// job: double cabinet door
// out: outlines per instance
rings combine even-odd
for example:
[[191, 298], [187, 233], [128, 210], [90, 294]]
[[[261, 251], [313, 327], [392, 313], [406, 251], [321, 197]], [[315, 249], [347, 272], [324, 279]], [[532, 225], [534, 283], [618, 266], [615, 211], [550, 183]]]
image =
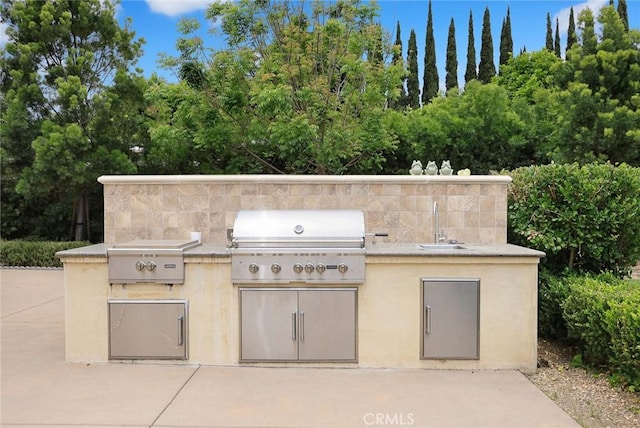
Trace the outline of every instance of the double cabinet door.
[[356, 361], [356, 289], [240, 289], [241, 332], [241, 361]]

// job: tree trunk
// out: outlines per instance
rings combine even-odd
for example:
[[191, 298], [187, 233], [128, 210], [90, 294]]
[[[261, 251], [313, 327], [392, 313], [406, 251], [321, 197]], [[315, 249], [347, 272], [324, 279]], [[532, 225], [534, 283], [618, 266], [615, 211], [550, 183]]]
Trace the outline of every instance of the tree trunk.
[[81, 193], [76, 200], [74, 204], [74, 209], [72, 221], [72, 231], [71, 238], [76, 241], [90, 240], [89, 217], [88, 197], [86, 193]]

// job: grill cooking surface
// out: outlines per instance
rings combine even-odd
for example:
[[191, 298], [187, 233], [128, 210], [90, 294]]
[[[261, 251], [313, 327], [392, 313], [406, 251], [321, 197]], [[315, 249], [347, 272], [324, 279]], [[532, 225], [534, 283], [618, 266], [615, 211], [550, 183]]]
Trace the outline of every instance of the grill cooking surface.
[[287, 283], [292, 282], [315, 283], [364, 283], [364, 217], [362, 211], [352, 210], [257, 210], [238, 212], [233, 228], [232, 251], [232, 279], [234, 283]]

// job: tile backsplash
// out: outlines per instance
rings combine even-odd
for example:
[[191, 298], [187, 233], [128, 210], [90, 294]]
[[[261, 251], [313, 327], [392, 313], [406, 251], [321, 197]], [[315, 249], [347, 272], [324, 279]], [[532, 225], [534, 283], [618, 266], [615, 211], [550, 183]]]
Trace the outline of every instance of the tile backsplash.
[[191, 231], [201, 231], [203, 242], [227, 245], [227, 229], [232, 228], [237, 210], [264, 209], [356, 209], [364, 211], [366, 233], [385, 232], [390, 236], [383, 241], [410, 243], [433, 242], [433, 202], [438, 201], [440, 216], [440, 228], [448, 238], [467, 243], [506, 244], [507, 212], [507, 189], [512, 178], [505, 176], [288, 176], [264, 175], [198, 175], [148, 176], [103, 176], [98, 179], [104, 185], [104, 243], [124, 242], [140, 239], [188, 239]]

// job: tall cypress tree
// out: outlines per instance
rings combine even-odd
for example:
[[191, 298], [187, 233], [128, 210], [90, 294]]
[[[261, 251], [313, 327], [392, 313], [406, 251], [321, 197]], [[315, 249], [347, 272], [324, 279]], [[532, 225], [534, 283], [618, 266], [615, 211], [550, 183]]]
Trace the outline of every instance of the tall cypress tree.
[[546, 41], [545, 45], [546, 49], [552, 52], [554, 51], [554, 46], [553, 37], [552, 26], [550, 14], [548, 11], [546, 18], [547, 22], [546, 29]]
[[426, 46], [424, 64], [423, 89], [422, 92], [422, 104], [425, 105], [430, 102], [433, 98], [437, 96], [439, 87], [439, 78], [436, 63], [435, 41], [433, 33], [433, 26], [432, 5], [431, 0], [429, 0], [426, 41]]
[[448, 33], [448, 37], [446, 59], [446, 91], [448, 92], [453, 89], [458, 89], [457, 69], [458, 65], [457, 58], [457, 52], [455, 34], [455, 26], [453, 16], [451, 20]]
[[465, 83], [477, 79], [476, 57], [475, 42], [474, 38], [473, 17], [471, 9], [470, 11], [468, 27], [468, 36], [467, 59], [465, 75]]
[[510, 19], [510, 9], [508, 6], [506, 18], [503, 21], [500, 44], [500, 55], [499, 64], [503, 65], [507, 63], [509, 59], [513, 57], [513, 43], [511, 26]]
[[560, 34], [559, 31], [559, 21], [557, 17], [556, 22], [555, 36], [554, 45], [554, 49], [555, 55], [559, 58], [561, 58]]
[[[399, 21], [397, 21], [396, 36], [394, 44], [396, 47], [392, 59], [392, 64], [395, 65], [401, 64], [404, 69], [404, 65], [402, 55], [402, 47], [401, 30]], [[401, 110], [406, 107], [407, 101], [407, 96], [405, 87], [407, 80], [406, 75], [402, 80], [399, 88], [400, 92], [398, 99], [394, 100], [389, 100], [389, 107], [394, 109]]]
[[481, 45], [480, 60], [478, 72], [478, 80], [484, 83], [489, 83], [496, 73], [495, 63], [494, 65], [493, 44], [490, 23], [490, 13], [488, 7], [486, 7], [483, 18], [483, 23]]
[[578, 42], [576, 31], [574, 13], [572, 6], [570, 9], [569, 21], [568, 25], [567, 38], [567, 43], [566, 52], [568, 52], [574, 44]]
[[618, 14], [623, 22], [626, 31], [628, 32], [630, 27], [629, 26], [629, 20], [628, 13], [627, 4], [626, 0], [618, 0], [618, 5], [617, 10]]
[[412, 29], [410, 33], [407, 58], [408, 67], [407, 88], [407, 105], [415, 109], [420, 107], [420, 94], [418, 74], [417, 53], [417, 44], [415, 31]]

